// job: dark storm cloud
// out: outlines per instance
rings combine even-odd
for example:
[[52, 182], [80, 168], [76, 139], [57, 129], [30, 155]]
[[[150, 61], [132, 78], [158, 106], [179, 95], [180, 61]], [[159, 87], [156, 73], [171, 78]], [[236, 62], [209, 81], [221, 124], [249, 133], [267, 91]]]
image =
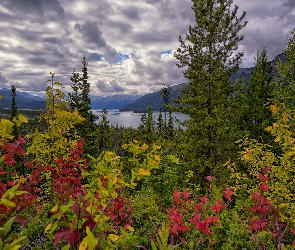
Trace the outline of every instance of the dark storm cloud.
[[47, 37], [49, 38], [44, 38], [43, 41], [47, 43], [56, 44], [57, 43], [57, 39], [54, 37]]
[[124, 92], [126, 89], [118, 84], [115, 80], [113, 80], [109, 82], [108, 83], [101, 80], [98, 80], [97, 84], [96, 82], [96, 87], [103, 92], [107, 92], [111, 93], [112, 92], [116, 93], [120, 92]]
[[153, 5], [158, 3], [162, 1], [160, 0], [146, 0], [146, 3], [151, 4]]
[[0, 74], [0, 83], [7, 83], [8, 81], [8, 79], [2, 75], [1, 71]]
[[133, 27], [132, 26], [130, 23], [113, 20], [109, 20], [108, 23], [108, 27], [111, 27], [113, 31], [113, 33], [115, 36], [117, 32], [118, 33], [122, 36], [132, 32]]
[[179, 35], [175, 34], [175, 36], [172, 35], [170, 31], [161, 31], [153, 30], [153, 32], [150, 31], [152, 30], [143, 30], [132, 34], [132, 39], [134, 43], [137, 43], [143, 45], [151, 45], [154, 43], [169, 43], [172, 39], [177, 40]]
[[103, 35], [102, 31], [98, 28], [97, 23], [97, 22], [86, 21], [84, 24], [78, 23], [75, 24], [74, 28], [78, 30], [83, 36], [80, 38], [85, 38], [87, 43], [88, 42], [94, 44], [95, 44], [97, 49], [102, 50], [103, 50], [105, 59], [111, 63], [114, 63], [118, 53], [113, 47], [107, 44], [103, 36]]
[[74, 28], [78, 30], [82, 35], [83, 33], [83, 37], [85, 37], [87, 42], [94, 43], [99, 47], [104, 47], [106, 46], [106, 42], [102, 35], [103, 34], [99, 28], [97, 26], [97, 22], [86, 21], [84, 24], [78, 23], [75, 24]]
[[133, 20], [138, 20], [142, 19], [140, 17], [140, 13], [139, 8], [134, 6], [129, 6], [131, 7], [124, 7], [126, 8], [122, 9], [122, 12], [128, 19]]
[[64, 15], [64, 10], [59, 1], [60, 0], [49, 0], [51, 1], [45, 0], [3, 0], [3, 5], [10, 10], [18, 14], [17, 15], [17, 16], [21, 15], [25, 15], [31, 18], [32, 18], [32, 14], [40, 17], [44, 17], [45, 15], [46, 14], [51, 12], [55, 13], [56, 18], [57, 17], [63, 17]]
[[290, 7], [290, 8], [294, 8], [295, 6], [295, 1], [293, 0], [286, 0], [283, 4], [283, 6]]

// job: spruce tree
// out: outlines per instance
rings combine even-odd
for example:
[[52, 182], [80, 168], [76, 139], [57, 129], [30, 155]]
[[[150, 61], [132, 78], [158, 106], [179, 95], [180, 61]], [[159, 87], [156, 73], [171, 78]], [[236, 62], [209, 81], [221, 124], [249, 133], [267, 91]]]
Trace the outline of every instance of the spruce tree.
[[113, 129], [110, 127], [109, 122], [107, 118], [108, 113], [106, 109], [103, 109], [101, 113], [99, 122], [98, 123], [97, 128], [98, 136], [97, 134], [99, 148], [99, 152], [106, 151], [106, 150], [111, 151], [112, 149], [112, 141]]
[[81, 78], [78, 72], [77, 74], [74, 69], [71, 79], [73, 83], [72, 89], [74, 90], [74, 93], [69, 93], [70, 101], [72, 108], [76, 108], [81, 116], [85, 119], [83, 123], [80, 124], [75, 128], [81, 138], [84, 138], [86, 142], [84, 146], [84, 151], [86, 154], [90, 154], [94, 156], [98, 154], [98, 145], [95, 144], [96, 134], [95, 115], [91, 111], [91, 100], [89, 96], [90, 90], [90, 84], [87, 79], [89, 78], [87, 68], [88, 64], [84, 55], [82, 63], [82, 71], [83, 74]]
[[280, 76], [276, 78], [275, 93], [275, 102], [277, 106], [281, 109], [281, 112], [289, 112], [295, 110], [295, 98], [294, 100], [295, 92], [295, 28], [292, 32], [292, 36], [288, 40], [287, 46], [284, 52], [286, 59], [282, 61], [280, 60], [278, 64], [277, 70]]
[[229, 117], [229, 98], [233, 91], [232, 84], [229, 80], [230, 75], [237, 70], [244, 52], [238, 51], [238, 44], [244, 38], [238, 35], [239, 31], [247, 24], [243, 20], [246, 14], [244, 11], [240, 17], [237, 16], [238, 6], [232, 6], [233, 0], [192, 0], [193, 5], [192, 8], [195, 14], [195, 26], [190, 25], [185, 38], [179, 37], [180, 46], [174, 56], [179, 60], [178, 66], [184, 69], [184, 77], [188, 79], [189, 84], [187, 88], [183, 89], [183, 97], [179, 96], [176, 102], [179, 106], [173, 109], [186, 114], [190, 117], [186, 123], [185, 137], [186, 141], [181, 145], [185, 150], [184, 159], [187, 163], [187, 166], [195, 172], [197, 176], [204, 180], [207, 175], [221, 176], [222, 172], [220, 168], [228, 159], [231, 147]]
[[161, 107], [159, 113], [157, 120], [156, 127], [157, 132], [156, 130], [158, 136], [161, 137], [163, 137], [166, 129], [165, 122], [163, 118], [162, 111]]
[[15, 118], [16, 119], [18, 115], [18, 111], [16, 103], [16, 89], [14, 85], [12, 85], [11, 90], [11, 95], [12, 99], [11, 103], [10, 118], [11, 121], [14, 122], [14, 126], [13, 129], [12, 134], [14, 137], [14, 139], [17, 139], [19, 135], [20, 132], [18, 127], [15, 122]]
[[264, 129], [271, 125], [274, 121], [270, 107], [274, 94], [274, 80], [273, 82], [274, 75], [272, 66], [267, 57], [267, 52], [264, 48], [261, 53], [257, 53], [255, 68], [250, 71], [250, 80], [240, 80], [238, 92], [234, 98], [234, 102], [231, 111], [233, 119], [238, 129], [242, 133], [239, 133], [241, 137], [247, 136], [252, 139], [255, 139], [260, 142], [270, 143], [272, 140], [269, 133]]
[[166, 129], [167, 126], [167, 118], [166, 114], [167, 110], [167, 107], [169, 104], [170, 97], [171, 91], [170, 85], [168, 85], [164, 84], [164, 85], [161, 89], [160, 93], [163, 99], [164, 104], [163, 102], [164, 119], [164, 125]]

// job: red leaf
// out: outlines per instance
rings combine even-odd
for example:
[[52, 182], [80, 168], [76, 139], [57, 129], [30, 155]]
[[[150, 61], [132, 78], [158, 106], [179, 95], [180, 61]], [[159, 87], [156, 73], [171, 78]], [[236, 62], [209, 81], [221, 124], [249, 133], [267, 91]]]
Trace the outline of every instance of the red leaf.
[[206, 203], [209, 199], [205, 196], [198, 198], [202, 201], [200, 202]]
[[271, 168], [262, 168], [262, 172], [263, 174], [267, 173], [270, 169]]
[[33, 169], [34, 168], [31, 163], [32, 162], [27, 161], [25, 163], [24, 161], [24, 166], [25, 164], [28, 168]]
[[28, 222], [27, 218], [23, 216], [16, 216], [14, 221], [20, 224], [25, 227], [27, 222]]
[[256, 192], [257, 193], [251, 194], [251, 195], [254, 200], [257, 201], [260, 196], [260, 193]]
[[263, 192], [267, 191], [269, 188], [269, 186], [263, 183], [263, 184], [260, 185], [260, 190]]
[[264, 182], [270, 178], [268, 177], [266, 177], [260, 173], [258, 173], [258, 177], [261, 182]]
[[224, 196], [226, 200], [231, 201], [232, 201], [232, 198], [231, 197], [233, 193], [227, 186], [226, 189], [224, 192]]
[[290, 229], [290, 230], [295, 237], [295, 230], [291, 228]]
[[175, 190], [174, 191], [173, 195], [174, 199], [175, 202], [179, 200], [181, 197], [181, 193], [179, 191]]
[[94, 227], [96, 223], [92, 218], [87, 219], [84, 223], [83, 222], [82, 229], [84, 229], [86, 228], [86, 226], [90, 226], [88, 227], [92, 230]]
[[64, 237], [72, 230], [65, 228], [62, 229], [56, 232], [55, 236], [54, 243], [55, 244], [59, 243], [62, 239]]
[[68, 243], [72, 245], [76, 245], [79, 242], [81, 235], [80, 231], [77, 229], [73, 230], [70, 230], [65, 237], [64, 240]]
[[221, 200], [218, 200], [216, 201], [217, 205], [211, 204], [211, 207], [214, 212], [217, 213], [226, 208], [226, 205], [224, 204], [222, 204]]
[[188, 199], [190, 195], [187, 191], [188, 190], [184, 189], [183, 195], [185, 199]]
[[5, 152], [13, 153], [17, 148], [17, 146], [15, 144], [11, 143], [7, 143], [6, 145]]
[[209, 225], [206, 221], [202, 220], [204, 221], [198, 222], [197, 221], [196, 226], [203, 234], [207, 234], [211, 232], [209, 226]]
[[206, 179], [210, 182], [212, 182], [214, 178], [211, 176], [207, 176]]
[[79, 216], [80, 210], [80, 209], [79, 205], [77, 201], [75, 201], [72, 205], [71, 207], [72, 209], [75, 213], [75, 214]]

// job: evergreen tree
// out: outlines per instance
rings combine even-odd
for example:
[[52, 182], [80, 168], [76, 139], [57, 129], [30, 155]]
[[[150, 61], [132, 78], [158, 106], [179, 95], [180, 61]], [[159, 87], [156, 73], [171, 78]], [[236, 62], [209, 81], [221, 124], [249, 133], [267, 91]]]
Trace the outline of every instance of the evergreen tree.
[[183, 76], [189, 80], [189, 86], [183, 90], [183, 97], [178, 96], [177, 104], [180, 104], [174, 110], [181, 112], [190, 116], [190, 118], [185, 124], [187, 127], [185, 133], [186, 142], [181, 146], [185, 149], [184, 159], [189, 167], [193, 167], [193, 171], [204, 180], [207, 175], [221, 176], [220, 168], [228, 158], [231, 146], [229, 119], [228, 111], [229, 105], [229, 96], [233, 93], [232, 83], [228, 80], [232, 73], [238, 69], [243, 53], [238, 51], [238, 43], [244, 38], [237, 33], [247, 24], [243, 20], [246, 14], [245, 12], [239, 17], [237, 17], [238, 6], [232, 6], [233, 0], [192, 0], [193, 6], [192, 8], [195, 14], [195, 26], [189, 26], [188, 32], [184, 40], [180, 35], [180, 47], [174, 55], [179, 61], [178, 67], [185, 68]]
[[264, 48], [261, 53], [257, 53], [255, 68], [250, 73], [250, 79], [247, 81], [240, 80], [239, 89], [237, 94], [234, 98], [234, 102], [232, 108], [232, 117], [239, 131], [241, 136], [247, 136], [260, 142], [270, 143], [270, 134], [264, 129], [271, 125], [274, 121], [270, 108], [271, 103], [274, 96], [273, 68], [267, 57], [267, 52]]
[[161, 107], [159, 113], [157, 120], [156, 129], [157, 127], [157, 132], [158, 136], [162, 137], [164, 135], [165, 129], [165, 123], [163, 117]]
[[106, 151], [104, 150], [109, 150], [109, 152], [112, 148], [112, 137], [113, 131], [109, 124], [109, 122], [107, 118], [108, 113], [106, 109], [103, 109], [101, 112], [100, 119], [97, 126], [98, 136], [97, 134], [98, 138], [99, 152]]
[[171, 109], [169, 109], [169, 113], [167, 126], [166, 131], [167, 137], [170, 139], [174, 138], [175, 134], [175, 130], [174, 125], [172, 113]]
[[86, 154], [90, 154], [94, 156], [98, 154], [98, 147], [95, 142], [96, 134], [95, 115], [91, 111], [91, 100], [89, 96], [90, 90], [90, 84], [88, 81], [89, 76], [88, 75], [87, 66], [88, 64], [84, 55], [82, 63], [82, 71], [83, 74], [81, 78], [78, 72], [77, 74], [74, 69], [71, 79], [73, 83], [72, 89], [74, 90], [74, 93], [69, 93], [70, 101], [72, 108], [76, 108], [81, 116], [85, 119], [83, 123], [80, 124], [75, 128], [78, 133], [80, 137], [84, 138], [86, 142], [84, 146], [84, 150]]
[[166, 118], [167, 107], [169, 103], [171, 91], [170, 85], [169, 85], [163, 84], [165, 85], [161, 88], [161, 92], [160, 93], [163, 99], [164, 105], [163, 103], [164, 119], [164, 125], [166, 129], [167, 126], [167, 116]]
[[284, 112], [289, 112], [295, 110], [295, 98], [294, 100], [295, 92], [295, 28], [292, 32], [292, 37], [288, 39], [288, 43], [284, 53], [286, 60], [282, 61], [279, 61], [277, 69], [279, 76], [276, 80], [275, 97], [275, 102], [279, 108], [281, 107]]
[[148, 106], [148, 112], [145, 124], [145, 142], [148, 144], [152, 144], [154, 140], [155, 130], [155, 122], [153, 118], [153, 115], [152, 106]]
[[10, 113], [10, 119], [13, 123], [14, 121], [14, 125], [13, 129], [12, 134], [14, 137], [14, 139], [17, 139], [20, 133], [19, 128], [16, 124], [15, 121], [18, 115], [18, 111], [16, 103], [16, 89], [14, 85], [12, 85], [11, 90], [11, 97], [12, 97]]

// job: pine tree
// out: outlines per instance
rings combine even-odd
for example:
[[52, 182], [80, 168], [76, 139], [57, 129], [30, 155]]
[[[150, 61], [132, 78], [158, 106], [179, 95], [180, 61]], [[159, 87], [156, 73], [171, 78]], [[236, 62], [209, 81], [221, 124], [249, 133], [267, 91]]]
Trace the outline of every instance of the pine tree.
[[267, 52], [264, 48], [261, 53], [257, 53], [255, 68], [250, 73], [250, 80], [241, 80], [238, 92], [234, 99], [232, 110], [232, 117], [239, 131], [241, 131], [240, 136], [247, 136], [252, 139], [255, 139], [260, 142], [270, 143], [270, 134], [264, 129], [271, 125], [274, 121], [270, 108], [274, 94], [274, 84], [273, 77], [274, 79], [273, 69], [267, 57]]
[[81, 116], [85, 119], [83, 123], [78, 125], [75, 129], [78, 133], [80, 137], [84, 138], [86, 142], [84, 146], [84, 150], [86, 154], [90, 154], [94, 156], [98, 154], [98, 147], [95, 142], [96, 135], [95, 131], [96, 131], [95, 119], [96, 119], [95, 115], [91, 111], [91, 100], [89, 96], [90, 90], [90, 84], [87, 79], [89, 78], [87, 68], [88, 64], [84, 55], [83, 59], [82, 64], [83, 65], [82, 70], [83, 75], [80, 77], [79, 73], [75, 72], [75, 68], [72, 74], [71, 80], [73, 83], [72, 89], [74, 90], [74, 93], [69, 93], [70, 101], [72, 108], [76, 108]]
[[167, 118], [166, 114], [167, 110], [167, 107], [169, 104], [170, 97], [171, 91], [170, 85], [169, 85], [163, 84], [165, 85], [161, 88], [161, 92], [160, 93], [163, 99], [164, 105], [163, 103], [164, 119], [164, 125], [166, 129], [167, 126]]
[[275, 102], [277, 106], [283, 110], [280, 112], [289, 112], [295, 110], [295, 102], [294, 98], [295, 94], [295, 28], [292, 32], [292, 37], [288, 38], [288, 43], [284, 53], [286, 60], [283, 61], [279, 61], [277, 69], [279, 76], [276, 80], [275, 97]]
[[163, 118], [162, 111], [161, 107], [159, 113], [159, 115], [158, 116], [156, 125], [157, 135], [160, 137], [164, 136], [165, 131], [166, 129], [165, 122]]
[[204, 180], [207, 175], [221, 175], [220, 167], [229, 158], [230, 144], [230, 131], [228, 110], [229, 106], [229, 97], [233, 92], [232, 83], [228, 80], [232, 73], [238, 69], [243, 53], [238, 51], [238, 43], [244, 38], [237, 33], [247, 24], [243, 20], [246, 14], [245, 12], [239, 17], [237, 17], [238, 6], [232, 7], [233, 0], [192, 0], [193, 6], [192, 8], [195, 14], [195, 26], [190, 26], [184, 40], [180, 35], [180, 47], [174, 55], [179, 61], [178, 67], [184, 68], [184, 77], [188, 79], [189, 83], [188, 87], [183, 90], [183, 97], [179, 96], [177, 101], [178, 107], [173, 109], [190, 116], [190, 119], [184, 124], [187, 126], [184, 147], [186, 152], [184, 158], [190, 168], [193, 167], [193, 171]]
[[11, 104], [10, 116], [10, 120], [14, 122], [14, 126], [13, 129], [12, 134], [14, 137], [14, 139], [17, 139], [20, 133], [19, 128], [15, 123], [15, 121], [13, 120], [17, 119], [18, 113], [18, 111], [16, 103], [16, 89], [14, 85], [12, 85], [11, 90], [11, 95], [12, 99]]
[[103, 109], [101, 112], [100, 119], [97, 126], [98, 136], [98, 138], [99, 152], [106, 151], [106, 150], [110, 151], [112, 148], [112, 137], [113, 131], [109, 124], [109, 122], [107, 118], [108, 113], [106, 109]]

